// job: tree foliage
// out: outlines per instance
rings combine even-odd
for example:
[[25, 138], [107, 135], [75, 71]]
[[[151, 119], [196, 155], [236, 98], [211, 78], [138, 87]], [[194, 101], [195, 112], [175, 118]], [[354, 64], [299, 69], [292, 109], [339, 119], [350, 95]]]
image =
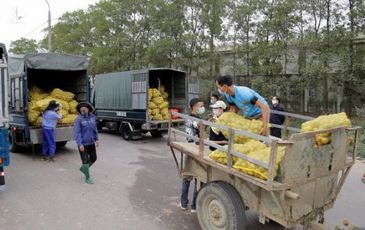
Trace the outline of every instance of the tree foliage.
[[[236, 82], [244, 82], [265, 95], [279, 94], [288, 101], [298, 98], [314, 97], [320, 103], [319, 108], [327, 112], [332, 101], [343, 96], [332, 94], [338, 87], [343, 88], [344, 97], [356, 93], [356, 85], [363, 81], [365, 70], [364, 53], [353, 44], [357, 37], [365, 32], [365, 3], [361, 0], [336, 1], [331, 0], [175, 0], [102, 0], [88, 9], [65, 13], [52, 28], [52, 38], [54, 51], [84, 55], [90, 57], [90, 74], [150, 67], [169, 67], [184, 69], [190, 74], [196, 74], [209, 82], [218, 74], [225, 71], [232, 74]], [[214, 88], [213, 84], [208, 86], [206, 92]], [[47, 38], [41, 43], [46, 46]], [[301, 111], [308, 110], [302, 106]], [[337, 102], [344, 103], [342, 99]]]

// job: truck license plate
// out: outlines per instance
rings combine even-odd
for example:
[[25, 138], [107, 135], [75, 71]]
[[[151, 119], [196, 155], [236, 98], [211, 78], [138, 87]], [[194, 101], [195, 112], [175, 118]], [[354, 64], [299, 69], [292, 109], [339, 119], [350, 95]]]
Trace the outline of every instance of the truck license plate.
[[118, 116], [125, 117], [127, 116], [126, 113], [127, 112], [121, 112], [120, 111], [116, 112], [117, 117]]

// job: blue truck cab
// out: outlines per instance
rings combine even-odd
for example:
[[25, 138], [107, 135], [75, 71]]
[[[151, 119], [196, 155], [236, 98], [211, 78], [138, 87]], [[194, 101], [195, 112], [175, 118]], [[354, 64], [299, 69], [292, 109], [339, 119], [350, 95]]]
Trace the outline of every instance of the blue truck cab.
[[9, 156], [9, 150], [8, 129], [8, 93], [7, 89], [8, 79], [8, 67], [7, 63], [8, 61], [6, 49], [4, 44], [0, 43], [0, 191], [5, 189], [5, 167], [8, 166], [10, 161]]

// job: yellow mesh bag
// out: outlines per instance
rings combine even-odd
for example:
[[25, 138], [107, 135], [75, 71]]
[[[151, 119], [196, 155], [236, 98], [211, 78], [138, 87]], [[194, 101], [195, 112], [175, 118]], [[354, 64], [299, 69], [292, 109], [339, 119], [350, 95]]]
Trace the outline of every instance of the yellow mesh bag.
[[70, 100], [72, 101], [68, 102], [69, 108], [69, 112], [72, 114], [77, 114], [77, 112], [76, 107], [78, 103], [76, 100]]
[[58, 88], [56, 88], [51, 92], [51, 96], [55, 98], [64, 100], [68, 102], [72, 100], [73, 99], [75, 95], [73, 93], [64, 91]]
[[31, 124], [32, 123], [36, 122], [39, 116], [40, 116], [40, 112], [35, 110], [29, 110], [28, 113], [28, 120]]
[[[259, 134], [262, 126], [262, 121], [258, 120], [252, 120], [246, 119], [240, 115], [232, 112], [225, 112], [218, 118], [216, 122], [223, 125], [233, 128], [251, 132], [252, 133], [254, 133]], [[238, 135], [237, 133], [234, 137], [234, 143], [237, 143], [242, 144], [248, 141], [250, 139], [249, 138], [243, 135]], [[228, 140], [229, 136], [229, 132], [224, 130], [221, 130], [222, 133]]]
[[74, 114], [69, 114], [67, 115], [61, 119], [60, 119], [58, 123], [69, 125], [72, 125], [76, 119], [78, 115]]

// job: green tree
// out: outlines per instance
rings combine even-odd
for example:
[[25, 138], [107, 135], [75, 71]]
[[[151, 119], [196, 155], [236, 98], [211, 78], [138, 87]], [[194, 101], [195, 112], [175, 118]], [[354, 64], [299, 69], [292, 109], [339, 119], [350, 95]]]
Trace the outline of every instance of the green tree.
[[22, 38], [11, 42], [9, 50], [10, 53], [16, 54], [20, 54], [37, 53], [38, 51], [38, 45], [36, 40], [34, 39], [30, 39]]

